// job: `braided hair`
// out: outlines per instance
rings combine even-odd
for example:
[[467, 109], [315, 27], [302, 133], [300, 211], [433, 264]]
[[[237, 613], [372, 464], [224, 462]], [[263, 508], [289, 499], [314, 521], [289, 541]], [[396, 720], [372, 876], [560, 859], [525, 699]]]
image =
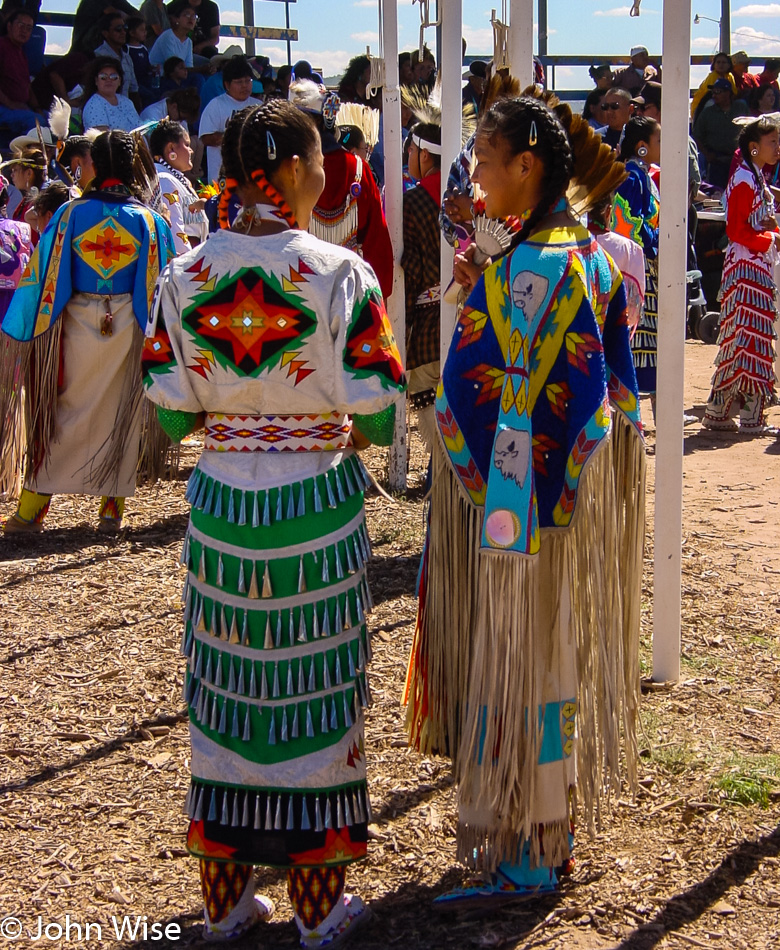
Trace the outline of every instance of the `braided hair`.
[[137, 186], [135, 180], [134, 162], [136, 153], [136, 144], [132, 135], [119, 129], [100, 134], [92, 144], [91, 155], [95, 170], [94, 187], [98, 190], [107, 179], [117, 179], [138, 197], [142, 197], [141, 191]]
[[271, 99], [262, 105], [248, 107], [234, 114], [228, 122], [223, 137], [222, 158], [225, 175], [225, 184], [220, 198], [219, 213], [220, 227], [228, 227], [228, 208], [230, 199], [237, 189], [254, 183], [281, 212], [292, 226], [296, 226], [292, 211], [271, 182], [284, 162], [297, 154], [304, 162], [309, 162], [320, 146], [320, 138], [316, 126], [309, 116], [284, 99]]
[[523, 96], [518, 98], [498, 100], [483, 116], [478, 127], [478, 133], [485, 135], [494, 147], [496, 136], [502, 140], [512, 157], [526, 151], [531, 152], [540, 159], [544, 172], [541, 197], [517, 236], [514, 243], [523, 242], [554, 205], [566, 192], [573, 170], [572, 152], [566, 132], [557, 118], [544, 103], [529, 96]]
[[766, 186], [761, 170], [757, 168], [752, 159], [750, 146], [759, 143], [762, 137], [776, 130], [778, 126], [766, 116], [762, 116], [744, 126], [739, 136], [738, 142], [739, 150], [743, 159], [752, 172], [757, 188], [761, 194]]

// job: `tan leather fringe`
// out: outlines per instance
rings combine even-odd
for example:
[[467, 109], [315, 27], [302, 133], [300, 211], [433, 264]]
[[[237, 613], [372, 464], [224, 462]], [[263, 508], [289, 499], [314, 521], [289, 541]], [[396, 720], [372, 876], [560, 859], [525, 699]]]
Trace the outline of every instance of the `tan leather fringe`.
[[619, 559], [622, 577], [621, 586], [623, 597], [623, 629], [624, 681], [626, 688], [623, 716], [624, 740], [629, 753], [626, 757], [627, 777], [632, 788], [636, 788], [638, 751], [636, 741], [640, 691], [639, 652], [642, 576], [645, 538], [646, 475], [647, 466], [644, 440], [633, 424], [620, 412], [613, 409], [613, 425], [612, 448], [617, 502]]
[[29, 342], [18, 342], [4, 337], [2, 341], [3, 350], [0, 371], [0, 491], [7, 493], [7, 497], [15, 497], [21, 489], [23, 478], [36, 473], [46, 459], [54, 433], [58, 394], [62, 320], [57, 320], [51, 329]]
[[[460, 800], [467, 811], [486, 815], [486, 827], [460, 827], [458, 838], [458, 855], [470, 865], [480, 864], [490, 871], [503, 859], [513, 860], [524, 839], [531, 839], [531, 864], [539, 863], [538, 824], [532, 812], [542, 735], [539, 713], [545, 676], [557, 674], [562, 636], [539, 636], [548, 630], [569, 630], [570, 648], [576, 650], [578, 786], [589, 831], [598, 826], [603, 793], [620, 785], [621, 714], [636, 676], [626, 684], [615, 489], [610, 440], [605, 440], [582, 472], [574, 517], [570, 529], [543, 529], [540, 555], [529, 558], [490, 552], [479, 555], [477, 588], [479, 595], [466, 699], [466, 716], [456, 768]], [[564, 815], [544, 825], [544, 864], [549, 865], [568, 855], [568, 825]], [[626, 742], [627, 757], [632, 757], [636, 741]], [[562, 605], [571, 615], [561, 618], [558, 613]]]
[[466, 499], [447, 461], [446, 455], [438, 437], [434, 441], [432, 457], [433, 467], [431, 502], [431, 520], [438, 528], [429, 535], [427, 589], [424, 606], [418, 617], [407, 680], [406, 698], [408, 702], [406, 723], [411, 745], [422, 753], [449, 755], [455, 760], [460, 738], [460, 701], [466, 694], [472, 634], [476, 611], [474, 579], [477, 573], [483, 511]]
[[29, 378], [29, 362], [31, 354], [31, 344], [21, 343], [8, 337], [0, 336], [0, 498], [17, 498], [21, 488], [23, 460], [26, 444], [26, 431], [24, 407], [24, 390]]
[[159, 480], [175, 478], [178, 473], [180, 458], [180, 444], [173, 444], [159, 422], [155, 405], [143, 397], [142, 404], [142, 421], [137, 483], [153, 485]]

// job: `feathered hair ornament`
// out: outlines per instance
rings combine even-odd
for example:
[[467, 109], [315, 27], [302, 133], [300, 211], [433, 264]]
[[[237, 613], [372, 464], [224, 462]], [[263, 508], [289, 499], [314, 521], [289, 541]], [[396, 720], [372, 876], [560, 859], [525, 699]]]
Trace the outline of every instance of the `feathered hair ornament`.
[[356, 103], [341, 103], [336, 120], [336, 127], [353, 126], [361, 130], [370, 150], [374, 149], [378, 141], [379, 135], [379, 122], [380, 114], [378, 110]]
[[[442, 93], [441, 74], [439, 74], [433, 89], [428, 96], [423, 88], [403, 86], [401, 90], [402, 103], [410, 109], [417, 125], [413, 127], [411, 135], [416, 135], [426, 143], [426, 148], [430, 144], [438, 147], [436, 154], [440, 154], [441, 147], [442, 103], [441, 97]], [[463, 147], [476, 129], [476, 112], [472, 106], [467, 106], [463, 111], [461, 146]], [[433, 138], [426, 138], [426, 132]], [[452, 161], [457, 156], [451, 156]], [[439, 130], [437, 136], [435, 130]]]
[[324, 85], [319, 85], [310, 80], [301, 79], [292, 83], [289, 88], [288, 98], [291, 103], [299, 109], [322, 117], [323, 123], [327, 129], [332, 130], [335, 126], [341, 102], [337, 94], [328, 90]]
[[480, 104], [479, 114], [481, 115], [489, 109], [499, 99], [520, 97], [521, 93], [520, 81], [507, 72], [502, 71], [491, 76], [485, 87]]
[[607, 145], [582, 116], [573, 114], [571, 108], [551, 92], [542, 90], [541, 86], [533, 85], [523, 90], [522, 94], [542, 101], [557, 117], [567, 134], [572, 152], [573, 172], [566, 196], [573, 213], [580, 217], [597, 206], [628, 177], [624, 164], [617, 159], [614, 151]]
[[78, 197], [81, 193], [68, 169], [61, 162], [63, 153], [70, 131], [71, 106], [67, 101], [55, 95], [48, 116], [48, 125], [56, 142], [55, 157], [49, 162], [49, 175], [52, 180], [57, 179], [61, 180], [68, 188], [72, 197]]

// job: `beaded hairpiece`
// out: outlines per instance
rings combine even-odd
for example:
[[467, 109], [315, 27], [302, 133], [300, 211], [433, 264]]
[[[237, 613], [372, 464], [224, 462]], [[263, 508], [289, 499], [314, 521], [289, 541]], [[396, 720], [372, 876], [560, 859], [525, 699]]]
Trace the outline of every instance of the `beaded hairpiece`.
[[224, 186], [221, 192], [218, 207], [218, 221], [220, 229], [230, 229], [229, 214], [229, 206], [231, 198], [238, 188], [238, 183], [236, 179], [231, 178], [225, 180]]
[[264, 194], [277, 208], [289, 224], [291, 228], [297, 228], [298, 225], [293, 212], [288, 203], [280, 193], [268, 180], [263, 169], [258, 169], [251, 173], [251, 179]]

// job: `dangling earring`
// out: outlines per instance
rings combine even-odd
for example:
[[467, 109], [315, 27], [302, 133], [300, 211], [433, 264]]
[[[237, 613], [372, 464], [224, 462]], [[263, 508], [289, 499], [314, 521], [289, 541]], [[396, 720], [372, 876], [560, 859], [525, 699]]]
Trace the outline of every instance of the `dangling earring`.
[[533, 147], [537, 144], [538, 138], [536, 125], [535, 120], [532, 120], [529, 133], [529, 138], [528, 143], [529, 147]]
[[644, 146], [640, 146], [637, 151], [637, 155], [641, 158], [645, 158], [648, 153], [648, 149]]

